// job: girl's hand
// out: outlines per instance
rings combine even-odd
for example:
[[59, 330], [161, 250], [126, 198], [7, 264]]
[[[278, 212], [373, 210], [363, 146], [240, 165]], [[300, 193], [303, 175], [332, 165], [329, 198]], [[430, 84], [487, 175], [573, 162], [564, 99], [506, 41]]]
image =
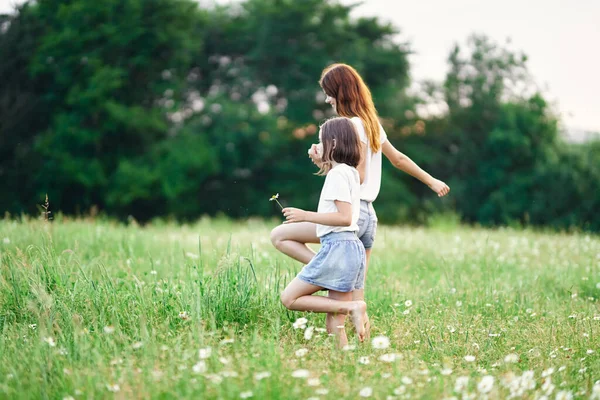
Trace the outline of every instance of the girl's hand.
[[291, 207], [287, 207], [282, 210], [283, 215], [286, 217], [286, 221], [282, 222], [285, 224], [290, 223], [302, 222], [306, 221], [306, 216], [307, 212], [303, 210], [296, 208]]
[[437, 179], [433, 179], [433, 181], [428, 185], [431, 189], [432, 190], [437, 193], [438, 197], [442, 197], [448, 194], [450, 190], [449, 186], [445, 183], [442, 181]]

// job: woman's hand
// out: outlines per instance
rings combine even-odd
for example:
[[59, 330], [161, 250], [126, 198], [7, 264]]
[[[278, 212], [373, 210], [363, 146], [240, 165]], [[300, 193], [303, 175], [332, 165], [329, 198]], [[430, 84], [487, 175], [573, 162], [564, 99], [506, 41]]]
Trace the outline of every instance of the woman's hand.
[[321, 168], [322, 164], [323, 164], [322, 160], [322, 156], [319, 152], [320, 148], [319, 149], [320, 146], [314, 143], [308, 151], [308, 156], [317, 167]]
[[290, 223], [303, 222], [307, 220], [307, 212], [303, 210], [296, 208], [291, 207], [287, 207], [282, 210], [282, 212], [286, 219], [286, 221], [282, 222], [285, 224]]
[[445, 183], [442, 181], [437, 179], [433, 179], [433, 180], [428, 186], [436, 193], [437, 193], [438, 197], [442, 197], [448, 194], [450, 190], [449, 186]]

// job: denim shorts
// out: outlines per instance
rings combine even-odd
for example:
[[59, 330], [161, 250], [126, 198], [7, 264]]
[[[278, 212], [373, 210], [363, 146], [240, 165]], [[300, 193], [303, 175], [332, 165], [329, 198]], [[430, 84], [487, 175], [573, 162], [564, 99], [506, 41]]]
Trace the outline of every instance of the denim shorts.
[[372, 204], [373, 203], [361, 200], [360, 205], [360, 213], [358, 223], [359, 229], [358, 233], [358, 237], [364, 245], [365, 249], [369, 249], [373, 247], [374, 242], [376, 234], [378, 219]]
[[361, 289], [364, 287], [366, 258], [364, 247], [358, 238], [355, 232], [334, 232], [321, 237], [321, 248], [313, 258], [300, 272], [297, 277], [304, 282], [330, 290], [341, 292], [350, 292], [356, 289]]

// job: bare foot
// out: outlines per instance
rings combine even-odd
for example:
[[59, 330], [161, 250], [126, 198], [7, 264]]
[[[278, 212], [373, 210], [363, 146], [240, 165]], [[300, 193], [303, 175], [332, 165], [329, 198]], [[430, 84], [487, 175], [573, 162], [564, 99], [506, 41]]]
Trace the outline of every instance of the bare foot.
[[365, 311], [365, 324], [364, 322], [365, 330], [365, 339], [368, 340], [370, 339], [371, 328], [370, 319], [367, 313]]
[[355, 328], [360, 342], [364, 342], [366, 334], [365, 333], [365, 323], [367, 304], [363, 301], [353, 301], [354, 304], [351, 306], [349, 315], [353, 324]]

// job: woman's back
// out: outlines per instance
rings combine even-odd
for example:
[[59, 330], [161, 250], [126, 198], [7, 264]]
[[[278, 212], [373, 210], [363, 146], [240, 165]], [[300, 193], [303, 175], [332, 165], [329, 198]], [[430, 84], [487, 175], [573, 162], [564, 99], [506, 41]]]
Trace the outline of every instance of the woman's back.
[[[360, 199], [369, 202], [374, 202], [379, 193], [381, 184], [382, 154], [381, 147], [380, 150], [374, 153], [369, 145], [363, 122], [359, 117], [353, 117], [351, 119], [355, 126], [359, 135], [360, 140], [367, 148], [367, 155], [365, 161], [365, 172], [363, 182], [361, 185], [361, 190]], [[380, 124], [380, 141], [382, 146], [387, 140], [387, 136], [385, 131]]]

